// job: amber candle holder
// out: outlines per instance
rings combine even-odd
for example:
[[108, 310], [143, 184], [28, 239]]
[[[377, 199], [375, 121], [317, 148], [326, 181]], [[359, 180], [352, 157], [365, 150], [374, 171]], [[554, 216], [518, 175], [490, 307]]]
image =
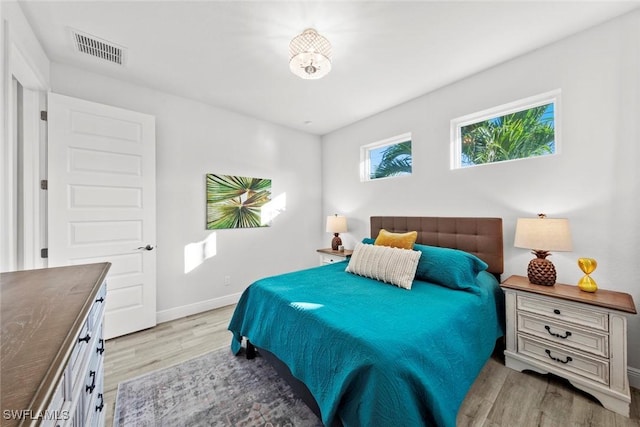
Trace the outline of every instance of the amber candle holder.
[[589, 258], [578, 258], [578, 265], [585, 274], [579, 281], [578, 284], [579, 289], [586, 292], [592, 292], [592, 293], [597, 291], [597, 285], [595, 281], [589, 276], [597, 268], [597, 263], [595, 259]]

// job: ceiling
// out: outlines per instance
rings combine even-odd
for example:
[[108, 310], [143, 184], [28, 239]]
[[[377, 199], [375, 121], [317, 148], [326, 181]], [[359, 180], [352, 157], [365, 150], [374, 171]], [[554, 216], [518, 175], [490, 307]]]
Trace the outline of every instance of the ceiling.
[[[20, 5], [51, 61], [77, 67], [311, 133], [322, 135], [463, 78], [639, 7], [639, 1], [409, 1], [144, 1], [21, 1]], [[329, 75], [319, 80], [301, 80], [288, 70], [288, 44], [293, 37], [310, 26], [329, 39], [333, 47], [333, 67]], [[126, 49], [124, 67], [74, 51], [70, 29], [78, 30], [122, 46]]]

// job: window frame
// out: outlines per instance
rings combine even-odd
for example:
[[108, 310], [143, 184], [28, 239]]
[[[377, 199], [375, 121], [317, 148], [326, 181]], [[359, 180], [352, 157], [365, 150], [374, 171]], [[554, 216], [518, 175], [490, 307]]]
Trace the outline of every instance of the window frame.
[[[522, 160], [552, 156], [560, 154], [561, 148], [561, 127], [560, 118], [561, 96], [561, 89], [556, 89], [551, 91], [529, 97], [508, 103], [456, 118], [451, 120], [450, 125], [450, 169], [455, 170], [466, 169], [475, 167]], [[547, 155], [526, 157], [516, 159], [502, 160], [486, 163], [467, 165], [462, 165], [462, 128], [467, 126], [503, 116], [545, 105], [553, 104], [554, 145], [555, 151]]]
[[[412, 132], [407, 132], [402, 134], [364, 145], [360, 149], [360, 174], [361, 182], [369, 182], [411, 176], [413, 173], [413, 147]], [[398, 175], [376, 178], [371, 178], [371, 162], [370, 151], [399, 144], [404, 142], [411, 142], [411, 172]]]

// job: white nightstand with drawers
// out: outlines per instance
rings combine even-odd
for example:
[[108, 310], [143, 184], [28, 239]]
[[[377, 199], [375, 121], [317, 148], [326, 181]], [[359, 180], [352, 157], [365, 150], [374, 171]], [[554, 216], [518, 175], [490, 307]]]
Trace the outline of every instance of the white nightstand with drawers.
[[325, 249], [317, 249], [317, 251], [320, 255], [320, 265], [331, 264], [336, 262], [343, 261], [346, 259], [349, 259], [353, 252], [353, 250], [342, 250], [344, 251], [332, 250], [330, 247]]
[[545, 286], [531, 284], [525, 276], [511, 276], [501, 284], [506, 297], [506, 341], [505, 360], [506, 366], [519, 371], [528, 369], [541, 373], [552, 373], [567, 379], [576, 387], [596, 397], [605, 408], [628, 417], [631, 400], [627, 372], [627, 315], [636, 313], [634, 302], [630, 294], [598, 289], [596, 293], [583, 292], [576, 286], [560, 284]]

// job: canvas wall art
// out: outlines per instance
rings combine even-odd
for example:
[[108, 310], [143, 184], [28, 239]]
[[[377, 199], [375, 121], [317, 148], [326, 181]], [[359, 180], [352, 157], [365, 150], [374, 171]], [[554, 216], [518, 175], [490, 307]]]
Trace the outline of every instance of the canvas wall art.
[[269, 226], [268, 221], [263, 218], [263, 208], [271, 199], [271, 179], [226, 175], [206, 174], [206, 181], [207, 213], [206, 229], [248, 228]]

